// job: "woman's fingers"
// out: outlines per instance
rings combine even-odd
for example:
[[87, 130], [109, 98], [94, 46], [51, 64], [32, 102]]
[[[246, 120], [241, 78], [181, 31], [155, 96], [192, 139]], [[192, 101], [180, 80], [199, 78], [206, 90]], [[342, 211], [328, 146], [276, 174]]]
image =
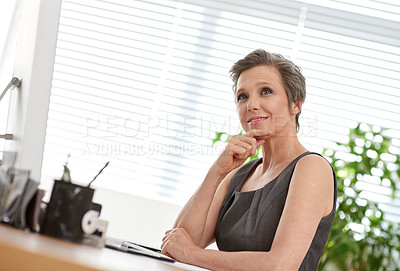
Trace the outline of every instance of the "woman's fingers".
[[243, 135], [235, 135], [230, 138], [224, 152], [220, 156], [217, 161], [216, 165], [220, 174], [226, 174], [230, 172], [241, 165], [250, 157], [256, 154], [257, 148], [263, 144], [264, 144], [268, 136], [272, 134], [271, 132], [267, 132], [259, 130], [254, 129]]
[[256, 148], [257, 148], [264, 144], [266, 139], [272, 134], [272, 131], [269, 131], [265, 132], [265, 130], [261, 130], [253, 129], [244, 135], [245, 136], [250, 137], [255, 139], [256, 141]]
[[163, 242], [161, 249], [162, 254], [166, 255], [179, 261], [190, 261], [190, 256], [192, 255], [193, 249], [201, 249], [195, 245], [191, 237], [184, 228], [176, 228], [168, 232], [167, 238]]
[[164, 237], [162, 239], [163, 242], [167, 240], [172, 232], [175, 230], [173, 229], [169, 229], [171, 230], [167, 230], [165, 233]]
[[265, 140], [263, 139], [261, 140], [257, 140], [257, 148], [264, 144], [265, 142]]
[[167, 245], [169, 241], [170, 243], [170, 239], [172, 235], [176, 229], [172, 229], [165, 232], [165, 235], [162, 240], [161, 249], [161, 253], [170, 257], [172, 257], [168, 251], [166, 250], [168, 250]]
[[242, 156], [248, 154], [255, 154], [257, 147], [257, 143], [256, 139], [250, 137], [240, 136], [232, 136], [229, 142], [227, 147], [231, 150], [233, 155], [237, 155]]
[[243, 135], [240, 135], [232, 136], [228, 144], [231, 143], [231, 147], [233, 151], [234, 151], [240, 156], [245, 156], [247, 153], [250, 157], [251, 156], [255, 154], [258, 147], [265, 143], [265, 139], [273, 133], [270, 131], [266, 132], [262, 130], [252, 129], [247, 133]]

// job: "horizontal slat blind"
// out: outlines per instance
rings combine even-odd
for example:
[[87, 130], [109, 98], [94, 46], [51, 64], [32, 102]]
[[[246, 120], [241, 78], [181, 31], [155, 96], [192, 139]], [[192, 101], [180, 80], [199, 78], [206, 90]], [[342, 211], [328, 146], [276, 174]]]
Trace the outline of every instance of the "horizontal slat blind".
[[[63, 164], [71, 153], [69, 162], [74, 181], [88, 183], [107, 160], [111, 164], [96, 181], [95, 185], [182, 204], [194, 191], [223, 146], [210, 146], [216, 130], [236, 134], [239, 129], [228, 71], [234, 62], [256, 48], [263, 48], [291, 58], [302, 68], [307, 79], [308, 92], [301, 119], [300, 139], [309, 149], [319, 151], [336, 140], [345, 141], [348, 130], [359, 121], [391, 128], [392, 136], [399, 137], [400, 95], [397, 90], [400, 86], [400, 52], [399, 21], [359, 12], [354, 13], [333, 5], [333, 1], [309, 4], [298, 1], [230, 1], [226, 0], [178, 1], [155, 0], [149, 1], [64, 0], [62, 8], [42, 174], [44, 183], [60, 175]], [[388, 200], [384, 185], [366, 184], [367, 191], [376, 191], [375, 186], [382, 187], [383, 202]], [[388, 5], [381, 3], [382, 15]], [[396, 201], [391, 208], [400, 208], [400, 204]]]
[[[352, 8], [343, 10], [314, 5], [306, 5], [305, 26], [298, 49], [297, 62], [303, 69], [307, 80], [307, 100], [304, 106], [304, 111], [316, 115], [316, 137], [303, 136], [303, 143], [307, 143], [317, 148], [331, 146], [330, 141], [338, 141], [347, 142], [348, 129], [353, 127], [359, 122], [390, 128], [390, 135], [396, 138], [400, 137], [400, 38], [400, 12], [396, 21], [388, 20], [364, 15], [361, 9], [357, 11], [361, 13], [347, 12]], [[400, 193], [397, 193], [396, 201], [390, 199], [390, 183], [381, 184], [379, 178], [365, 181], [359, 184], [365, 197], [381, 203], [382, 210], [386, 210], [386, 218], [395, 221], [400, 221]], [[343, 7], [341, 1], [331, 1], [336, 3]]]

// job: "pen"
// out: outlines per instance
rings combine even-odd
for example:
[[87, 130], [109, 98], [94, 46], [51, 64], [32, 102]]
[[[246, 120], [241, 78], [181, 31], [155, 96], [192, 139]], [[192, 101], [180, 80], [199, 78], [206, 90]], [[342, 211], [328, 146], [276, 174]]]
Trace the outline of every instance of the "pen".
[[109, 160], [105, 165], [98, 173], [88, 185], [87, 187], [91, 187], [90, 186], [95, 180], [102, 172], [108, 165], [109, 164]]

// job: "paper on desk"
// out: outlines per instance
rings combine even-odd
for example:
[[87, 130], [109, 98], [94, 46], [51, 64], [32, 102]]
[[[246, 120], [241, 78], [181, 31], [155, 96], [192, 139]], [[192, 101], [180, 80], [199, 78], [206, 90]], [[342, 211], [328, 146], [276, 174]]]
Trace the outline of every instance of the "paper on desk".
[[[167, 256], [154, 251], [147, 248], [137, 244], [128, 241], [124, 241], [116, 238], [106, 237], [105, 244], [109, 246], [114, 246], [114, 247], [118, 246], [123, 247], [126, 249], [130, 248], [136, 251], [140, 251], [140, 253], [154, 257], [153, 256], [160, 258], [164, 258], [171, 259], [171, 258]], [[174, 262], [165, 262], [165, 264], [170, 264], [177, 267], [184, 269], [182, 270], [195, 271], [202, 271], [209, 270], [200, 267], [180, 262], [176, 261]], [[121, 247], [117, 249], [121, 250]]]
[[127, 252], [135, 253], [160, 259], [166, 259], [171, 261], [175, 261], [175, 260], [167, 256], [149, 249], [141, 246], [137, 244], [125, 241], [115, 238], [110, 237], [106, 237], [104, 241], [105, 241], [105, 246], [111, 248], [116, 249], [120, 251]]
[[126, 246], [129, 249], [133, 249], [137, 251], [139, 251], [149, 256], [157, 257], [162, 258], [171, 259], [173, 259], [169, 257], [158, 252], [153, 251], [149, 249], [143, 247], [134, 243], [124, 241], [122, 244], [122, 246]]

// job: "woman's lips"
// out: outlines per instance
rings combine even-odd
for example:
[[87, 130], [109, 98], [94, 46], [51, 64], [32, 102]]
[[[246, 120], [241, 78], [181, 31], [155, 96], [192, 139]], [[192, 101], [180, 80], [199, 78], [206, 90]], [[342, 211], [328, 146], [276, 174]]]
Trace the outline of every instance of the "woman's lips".
[[259, 122], [261, 122], [267, 119], [268, 119], [268, 117], [256, 116], [257, 117], [252, 117], [247, 120], [248, 123], [251, 124], [255, 124]]

